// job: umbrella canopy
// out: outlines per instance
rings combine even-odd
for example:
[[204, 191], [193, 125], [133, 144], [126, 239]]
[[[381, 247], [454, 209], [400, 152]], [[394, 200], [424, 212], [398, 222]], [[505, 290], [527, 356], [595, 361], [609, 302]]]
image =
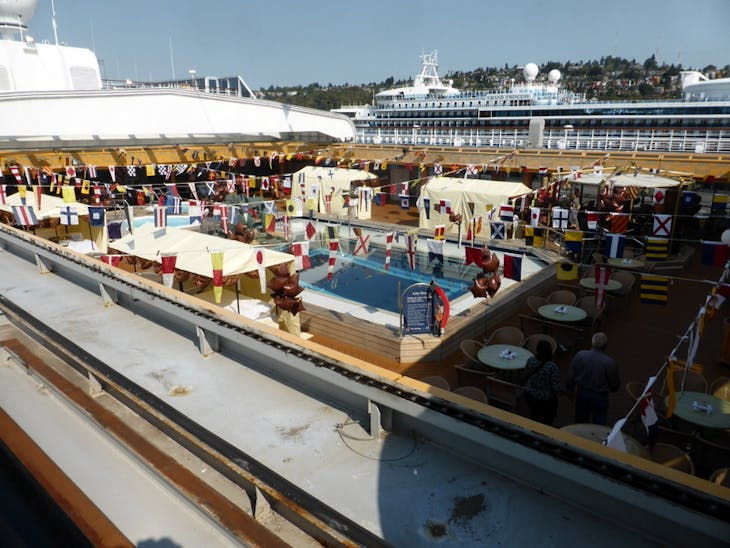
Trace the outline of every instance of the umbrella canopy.
[[[354, 182], [359, 181], [373, 180], [378, 178], [373, 174], [362, 170], [348, 169], [331, 167], [306, 166], [292, 175], [292, 185], [304, 185], [304, 194], [308, 197], [316, 196], [320, 211], [324, 212], [326, 208], [325, 197], [329, 197], [330, 203], [330, 213], [337, 215], [346, 215], [347, 213], [342, 196], [350, 193]], [[300, 189], [296, 188], [291, 191], [293, 196], [300, 195]]]
[[177, 269], [208, 277], [213, 275], [210, 253], [214, 251], [222, 251], [224, 255], [223, 275], [228, 276], [256, 271], [259, 266], [255, 255], [261, 250], [263, 257], [263, 266], [268, 267], [293, 261], [295, 257], [290, 254], [253, 246], [234, 240], [230, 240], [185, 229], [156, 228], [148, 224], [136, 229], [133, 233], [115, 241], [108, 246], [118, 252], [136, 256], [148, 260], [161, 262], [161, 253], [177, 253], [176, 265]]
[[569, 180], [572, 183], [579, 184], [598, 185], [604, 182], [613, 182], [615, 186], [626, 187], [632, 186], [642, 188], [669, 188], [678, 187], [681, 183], [675, 179], [654, 175], [641, 173], [633, 174], [620, 174], [616, 175], [610, 174], [597, 174], [586, 174], [574, 179]]

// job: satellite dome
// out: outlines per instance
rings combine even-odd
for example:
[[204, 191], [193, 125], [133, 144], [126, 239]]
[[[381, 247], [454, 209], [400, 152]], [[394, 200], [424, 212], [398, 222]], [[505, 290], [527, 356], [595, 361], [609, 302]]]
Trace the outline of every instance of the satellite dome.
[[548, 74], [548, 81], [553, 84], [557, 83], [560, 79], [562, 75], [558, 69], [552, 69]]
[[27, 27], [28, 22], [33, 16], [37, 7], [37, 0], [0, 0], [0, 27], [9, 27], [20, 28], [20, 26]]
[[523, 75], [526, 81], [530, 82], [534, 81], [539, 71], [538, 66], [534, 63], [529, 63], [525, 65], [523, 71]]

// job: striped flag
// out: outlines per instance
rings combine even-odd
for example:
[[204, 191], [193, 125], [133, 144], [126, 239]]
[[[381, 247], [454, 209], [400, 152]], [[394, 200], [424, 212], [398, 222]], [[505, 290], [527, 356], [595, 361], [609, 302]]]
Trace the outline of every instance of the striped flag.
[[625, 233], [628, 229], [629, 215], [622, 213], [610, 213], [610, 227], [612, 233], [619, 234]]
[[505, 278], [508, 278], [518, 282], [522, 280], [521, 279], [522, 257], [505, 253], [503, 256], [503, 274]]
[[576, 253], [580, 253], [582, 249], [583, 239], [583, 232], [578, 230], [567, 230], [565, 233], [565, 248], [569, 251]]
[[595, 284], [596, 290], [594, 302], [596, 309], [602, 309], [606, 303], [606, 295], [608, 280], [610, 279], [611, 271], [610, 267], [599, 266], [595, 268], [594, 276], [595, 274]]
[[726, 243], [717, 241], [702, 241], [702, 263], [706, 265], [712, 265], [724, 267], [728, 259], [728, 246]]
[[336, 262], [336, 255], [339, 248], [339, 243], [336, 239], [329, 242], [328, 270], [327, 279], [332, 279], [334, 271], [334, 267]]
[[436, 225], [434, 228], [434, 239], [439, 240], [444, 240], [445, 238], [445, 225]]
[[161, 258], [162, 276], [163, 284], [168, 287], [172, 287], [174, 279], [174, 275], [177, 255], [174, 251], [170, 253], [162, 253]]
[[154, 228], [163, 228], [167, 226], [167, 211], [165, 206], [154, 206]]
[[650, 304], [666, 305], [668, 301], [669, 278], [668, 277], [645, 274], [642, 273], [640, 283], [640, 302]]
[[394, 237], [394, 232], [390, 232], [385, 235], [386, 242], [385, 253], [385, 262], [384, 266], [385, 270], [388, 270], [390, 265], [392, 252], [392, 245]]
[[427, 239], [428, 253], [428, 259], [429, 263], [436, 260], [443, 264], [444, 260], [443, 252], [444, 244], [444, 240]]
[[587, 211], [586, 214], [587, 228], [590, 230], [596, 230], [598, 226], [599, 214], [598, 212]]
[[618, 234], [606, 233], [606, 249], [605, 254], [610, 258], [622, 258], [624, 254], [625, 238], [624, 234]]
[[651, 237], [647, 237], [646, 242], [646, 257], [647, 261], [659, 261], [666, 260], [669, 254], [669, 238]]
[[502, 204], [499, 208], [499, 216], [500, 220], [505, 221], [512, 221], [514, 216], [514, 209], [512, 205], [508, 204]]
[[34, 226], [38, 224], [38, 222], [33, 206], [22, 205], [20, 206], [12, 206], [13, 215], [14, 215], [16, 224], [19, 226]]

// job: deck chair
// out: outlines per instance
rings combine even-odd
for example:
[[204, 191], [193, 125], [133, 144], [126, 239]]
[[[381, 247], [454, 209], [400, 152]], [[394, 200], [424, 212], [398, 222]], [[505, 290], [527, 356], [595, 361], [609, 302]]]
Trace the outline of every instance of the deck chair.
[[546, 298], [542, 296], [535, 295], [531, 295], [526, 298], [526, 302], [531, 311], [535, 315], [539, 315], [539, 308], [545, 305], [550, 304]]
[[453, 393], [485, 403], [488, 403], [488, 399], [486, 393], [481, 389], [477, 387], [473, 386], [461, 386], [452, 391], [455, 392]]
[[577, 298], [576, 294], [569, 290], [563, 289], [559, 289], [554, 291], [548, 295], [547, 300], [549, 304], [566, 305], [575, 305]]
[[651, 453], [651, 458], [654, 462], [694, 475], [695, 471], [694, 463], [688, 454], [682, 449], [673, 445], [665, 443], [656, 443]]
[[621, 283], [622, 287], [616, 290], [608, 291], [608, 294], [616, 296], [626, 296], [630, 294], [636, 282], [636, 275], [630, 272], [623, 270], [618, 270], [612, 273], [611, 278]]
[[512, 383], [493, 377], [486, 377], [485, 392], [491, 405], [495, 405], [509, 411], [514, 411], [517, 404], [518, 394], [518, 386]]
[[716, 470], [710, 475], [709, 481], [726, 487], [730, 487], [730, 468], [724, 467]]
[[535, 354], [539, 341], [544, 340], [548, 341], [551, 347], [552, 353], [554, 356], [558, 348], [558, 344], [554, 337], [547, 334], [541, 333], [536, 333], [526, 337], [523, 345], [526, 349]]
[[507, 344], [517, 346], [522, 346], [524, 342], [525, 337], [523, 332], [520, 328], [512, 326], [505, 326], [495, 330], [486, 341], [485, 344]]
[[484, 345], [479, 341], [471, 339], [466, 339], [460, 343], [460, 348], [466, 359], [465, 366], [479, 369], [483, 367], [480, 363], [477, 356], [478, 352]]
[[486, 381], [495, 375], [495, 371], [478, 370], [472, 369], [459, 364], [455, 365], [457, 380], [457, 384], [460, 386], [474, 386], [478, 388], [482, 388], [486, 387]]
[[709, 393], [718, 398], [728, 401], [730, 401], [730, 378], [722, 376], [715, 379], [710, 386]]
[[450, 386], [447, 380], [443, 377], [435, 375], [437, 376], [427, 376], [420, 380], [423, 382], [444, 390], [450, 391]]
[[587, 315], [582, 324], [590, 327], [595, 328], [602, 322], [605, 309], [605, 305], [599, 308], [596, 308], [595, 303], [595, 295], [588, 295], [577, 300], [575, 305], [585, 311]]

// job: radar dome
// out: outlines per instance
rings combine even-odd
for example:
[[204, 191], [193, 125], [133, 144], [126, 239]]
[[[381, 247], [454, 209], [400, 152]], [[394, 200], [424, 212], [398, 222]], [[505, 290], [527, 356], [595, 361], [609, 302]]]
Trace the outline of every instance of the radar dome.
[[26, 28], [28, 21], [34, 16], [37, 6], [37, 0], [0, 0], [0, 27], [12, 27], [19, 28], [19, 23]]
[[557, 69], [552, 69], [548, 74], [548, 81], [553, 84], [558, 82], [562, 76], [559, 70]]
[[534, 81], [539, 71], [538, 66], [534, 63], [529, 63], [525, 65], [523, 71], [523, 75], [526, 81], [530, 82]]

